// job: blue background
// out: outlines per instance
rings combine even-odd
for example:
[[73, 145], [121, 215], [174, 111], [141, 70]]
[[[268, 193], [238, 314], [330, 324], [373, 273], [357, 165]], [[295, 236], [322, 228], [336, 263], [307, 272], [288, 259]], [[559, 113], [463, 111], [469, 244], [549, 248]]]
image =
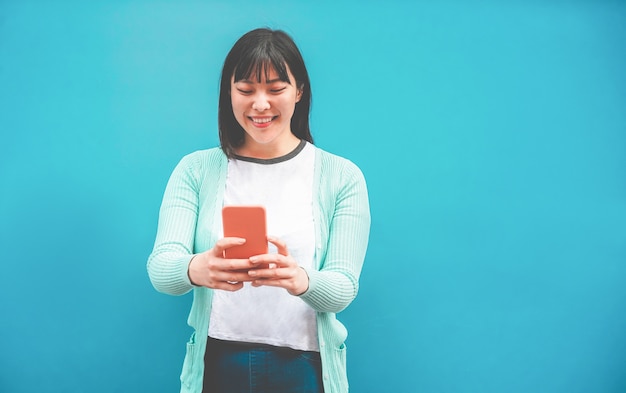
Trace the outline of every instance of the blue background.
[[0, 392], [175, 392], [189, 330], [185, 323], [191, 296], [169, 297], [152, 290], [144, 266], [153, 243], [160, 200], [170, 171], [185, 153], [217, 145], [216, 114], [219, 73], [225, 55], [239, 35], [260, 25], [284, 29], [295, 37], [309, 66], [313, 89], [312, 127], [318, 146], [357, 162], [368, 179], [373, 221], [371, 240], [357, 300], [339, 316], [349, 329], [349, 373], [352, 392], [574, 392], [614, 393], [626, 391], [626, 3], [616, 1], [408, 2], [182, 1], [41, 2], [4, 0], [0, 5]]

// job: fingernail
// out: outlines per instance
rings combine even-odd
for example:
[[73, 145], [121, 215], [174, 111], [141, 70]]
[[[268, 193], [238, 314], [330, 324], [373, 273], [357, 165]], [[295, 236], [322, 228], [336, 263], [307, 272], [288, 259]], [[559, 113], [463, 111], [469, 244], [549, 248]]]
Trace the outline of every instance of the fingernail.
[[253, 270], [251, 270], [248, 272], [249, 276], [256, 276], [257, 274], [257, 272]]

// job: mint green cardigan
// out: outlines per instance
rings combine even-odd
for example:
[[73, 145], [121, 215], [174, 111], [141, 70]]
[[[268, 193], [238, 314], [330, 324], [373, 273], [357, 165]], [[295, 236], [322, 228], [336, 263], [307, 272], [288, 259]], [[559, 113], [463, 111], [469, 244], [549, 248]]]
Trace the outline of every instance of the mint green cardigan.
[[[336, 314], [348, 306], [357, 294], [359, 278], [367, 247], [370, 227], [369, 204], [365, 180], [359, 168], [348, 160], [316, 148], [314, 187], [314, 216], [316, 235], [315, 269], [308, 269], [309, 289], [299, 297], [316, 311], [325, 393], [342, 393], [348, 391], [345, 341], [348, 331], [336, 318]], [[191, 284], [187, 273], [188, 265], [193, 255], [210, 249], [218, 239], [221, 223], [221, 210], [227, 172], [227, 159], [219, 147], [186, 155], [175, 168], [168, 182], [160, 209], [157, 233], [154, 248], [148, 260], [147, 267], [151, 282], [158, 291], [173, 295], [181, 295], [193, 290], [194, 297], [188, 321], [194, 331], [188, 343], [181, 376], [181, 392], [198, 393], [202, 391], [204, 360], [213, 290], [205, 287], [197, 287]]]

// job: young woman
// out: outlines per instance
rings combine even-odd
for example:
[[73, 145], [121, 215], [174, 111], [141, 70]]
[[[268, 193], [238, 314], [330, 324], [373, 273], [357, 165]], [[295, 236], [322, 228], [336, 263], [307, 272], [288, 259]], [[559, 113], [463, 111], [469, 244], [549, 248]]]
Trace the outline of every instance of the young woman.
[[[291, 38], [282, 31], [258, 29], [241, 36], [227, 56], [222, 70], [219, 100], [219, 125], [220, 147], [196, 152], [184, 157], [174, 170], [167, 185], [160, 211], [156, 241], [148, 262], [148, 272], [155, 289], [178, 296], [193, 290], [194, 298], [188, 321], [194, 332], [188, 344], [181, 377], [181, 392], [329, 392], [348, 392], [346, 365], [346, 330], [335, 315], [350, 304], [357, 294], [359, 278], [368, 242], [370, 219], [366, 184], [361, 172], [352, 162], [314, 147], [309, 127], [311, 92], [308, 74], [300, 52]], [[225, 205], [263, 205], [267, 213], [269, 253], [245, 259], [224, 259], [224, 250], [243, 243], [244, 239], [223, 236], [221, 210]]]

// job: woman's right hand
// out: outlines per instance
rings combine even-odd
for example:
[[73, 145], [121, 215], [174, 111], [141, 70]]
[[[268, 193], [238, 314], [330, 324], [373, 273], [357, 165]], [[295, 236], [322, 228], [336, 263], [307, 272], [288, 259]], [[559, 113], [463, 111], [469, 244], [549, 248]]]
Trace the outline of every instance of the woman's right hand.
[[203, 286], [214, 289], [219, 289], [229, 291], [236, 291], [242, 288], [244, 281], [251, 281], [248, 271], [255, 266], [247, 259], [224, 259], [223, 254], [224, 250], [244, 243], [246, 239], [231, 237], [219, 239], [213, 248], [202, 253], [196, 255], [191, 259], [188, 269], [188, 275], [192, 284], [198, 286]]

